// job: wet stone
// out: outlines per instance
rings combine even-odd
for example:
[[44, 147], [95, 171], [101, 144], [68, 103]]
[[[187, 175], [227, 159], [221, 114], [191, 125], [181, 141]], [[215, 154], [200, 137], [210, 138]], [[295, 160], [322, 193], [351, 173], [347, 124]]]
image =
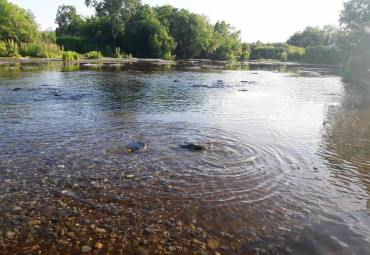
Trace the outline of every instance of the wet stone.
[[149, 255], [149, 251], [146, 249], [142, 247], [138, 247], [140, 248], [137, 248], [134, 254], [137, 255]]
[[83, 253], [89, 252], [93, 249], [89, 246], [85, 245], [86, 246], [82, 246], [81, 251]]
[[219, 247], [219, 243], [218, 241], [213, 239], [209, 239], [208, 241], [207, 239], [207, 243], [206, 247], [211, 250], [217, 250]]

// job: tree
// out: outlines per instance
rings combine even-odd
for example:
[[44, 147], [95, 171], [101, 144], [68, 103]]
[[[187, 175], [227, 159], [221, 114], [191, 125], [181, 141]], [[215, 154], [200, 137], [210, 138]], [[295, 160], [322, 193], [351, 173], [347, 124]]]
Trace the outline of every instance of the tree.
[[157, 18], [155, 11], [147, 6], [143, 6], [137, 10], [134, 16], [129, 20], [125, 35], [125, 47], [127, 51], [138, 57], [165, 58], [171, 58], [171, 53], [175, 50], [176, 46], [176, 42], [172, 37], [168, 35], [166, 27], [163, 26]]
[[109, 22], [111, 34], [115, 43], [117, 43], [117, 38], [119, 33], [123, 33], [125, 23], [129, 20], [131, 15], [134, 15], [135, 11], [141, 4], [141, 0], [85, 0], [86, 6], [95, 8], [96, 13], [99, 18], [105, 18]]
[[70, 36], [77, 36], [79, 33], [81, 29], [82, 23], [84, 22], [81, 16], [77, 14], [76, 8], [74, 6], [68, 5], [63, 5], [58, 7], [57, 13], [56, 17], [55, 22], [58, 26], [56, 30], [56, 35], [59, 36], [69, 35]]
[[240, 58], [242, 54], [242, 44], [240, 40], [240, 31], [236, 31], [232, 26], [224, 21], [217, 21], [214, 27], [214, 31], [212, 40], [214, 45], [216, 49], [213, 55], [213, 58], [221, 60], [235, 60]]
[[341, 13], [340, 18], [340, 23], [347, 35], [347, 42], [352, 52], [352, 56], [347, 64], [347, 69], [345, 75], [345, 79], [357, 79], [370, 83], [370, 71], [369, 73], [370, 65], [370, 0], [352, 0], [344, 3], [344, 8]]
[[38, 25], [35, 20], [35, 18], [31, 11], [23, 9], [16, 5], [9, 3], [5, 0], [0, 0], [0, 40], [13, 40], [17, 42], [31, 42], [35, 41], [39, 38]]

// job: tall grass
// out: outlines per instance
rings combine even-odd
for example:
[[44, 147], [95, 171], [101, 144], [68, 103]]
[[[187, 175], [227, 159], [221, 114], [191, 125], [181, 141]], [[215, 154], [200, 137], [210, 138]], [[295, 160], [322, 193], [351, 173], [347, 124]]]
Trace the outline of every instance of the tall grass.
[[19, 49], [18, 44], [13, 40], [7, 40], [5, 41], [0, 41], [0, 56], [3, 57], [19, 57], [18, 51]]
[[62, 57], [64, 61], [68, 61], [79, 60], [79, 54], [75, 52], [69, 51], [67, 52], [63, 52]]
[[62, 56], [63, 51], [63, 47], [61, 47], [54, 43], [37, 42], [35, 43], [21, 43], [20, 46], [20, 54], [25, 57], [30, 57], [49, 58], [58, 58]]
[[87, 53], [86, 56], [87, 58], [92, 59], [98, 59], [103, 58], [103, 57], [100, 51], [91, 51]]

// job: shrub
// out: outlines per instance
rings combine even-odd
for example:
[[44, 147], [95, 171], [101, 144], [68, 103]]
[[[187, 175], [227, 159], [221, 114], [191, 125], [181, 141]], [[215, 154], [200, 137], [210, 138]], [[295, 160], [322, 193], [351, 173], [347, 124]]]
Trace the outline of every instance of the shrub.
[[91, 51], [87, 53], [86, 56], [87, 58], [92, 59], [98, 59], [103, 58], [103, 57], [100, 51]]
[[288, 55], [285, 51], [281, 53], [280, 60], [283, 61], [287, 61], [288, 59]]
[[346, 59], [346, 54], [342, 51], [334, 47], [322, 46], [316, 46], [312, 47], [307, 47], [306, 52], [304, 59], [304, 61], [310, 62], [310, 63], [331, 64], [335, 64], [344, 63]]
[[7, 53], [6, 43], [2, 41], [0, 41], [0, 57], [5, 57]]
[[38, 42], [36, 43], [22, 43], [20, 46], [20, 54], [25, 57], [27, 56], [30, 57], [51, 58], [56, 57], [54, 58], [59, 58], [62, 54], [62, 50], [57, 44], [53, 43]]
[[63, 53], [62, 57], [64, 61], [68, 61], [77, 60], [79, 59], [79, 54], [75, 52], [69, 51], [67, 52], [63, 52]]
[[13, 40], [7, 40], [6, 43], [6, 51], [5, 56], [8, 57], [19, 57], [18, 46], [18, 44]]

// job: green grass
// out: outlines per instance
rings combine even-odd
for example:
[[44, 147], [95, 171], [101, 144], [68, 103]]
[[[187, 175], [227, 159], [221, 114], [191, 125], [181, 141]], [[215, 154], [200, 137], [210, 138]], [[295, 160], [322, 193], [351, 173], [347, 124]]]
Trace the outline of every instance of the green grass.
[[87, 53], [86, 56], [87, 58], [92, 59], [98, 59], [103, 58], [103, 57], [100, 51], [91, 51]]
[[19, 53], [24, 57], [29, 57], [48, 58], [58, 58], [62, 56], [63, 50], [63, 49], [56, 44], [54, 43], [37, 42], [35, 43], [21, 43]]
[[63, 52], [62, 57], [64, 61], [68, 61], [79, 60], [79, 54], [75, 52], [69, 51], [67, 52]]

